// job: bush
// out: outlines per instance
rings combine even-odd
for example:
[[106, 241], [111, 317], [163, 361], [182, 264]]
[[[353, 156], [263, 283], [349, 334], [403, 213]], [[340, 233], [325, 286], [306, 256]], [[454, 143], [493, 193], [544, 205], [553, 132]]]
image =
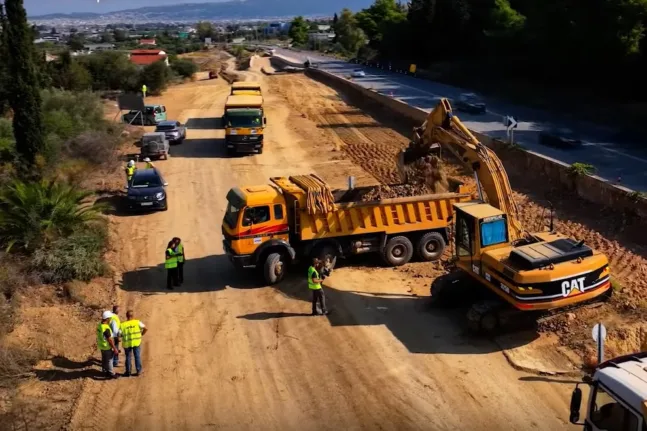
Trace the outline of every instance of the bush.
[[100, 218], [100, 212], [103, 206], [90, 204], [86, 201], [92, 193], [84, 191], [65, 183], [48, 181], [44, 180], [39, 182], [27, 183], [16, 180], [0, 189], [0, 241], [9, 250], [16, 246], [26, 251], [31, 251], [43, 246], [47, 246], [59, 238], [68, 236], [83, 226]]
[[109, 271], [103, 257], [106, 248], [108, 235], [105, 223], [93, 223], [93, 225], [83, 227], [66, 237], [61, 237], [56, 240], [37, 249], [31, 257], [31, 267], [40, 277], [44, 283], [61, 283], [76, 280], [89, 281], [96, 277], [106, 275]]
[[104, 131], [97, 131], [91, 130], [82, 133], [66, 142], [64, 146], [64, 152], [67, 156], [86, 161], [94, 165], [98, 166], [110, 164], [111, 165], [117, 161], [116, 152], [120, 142], [118, 134]]
[[158, 61], [147, 66], [142, 70], [139, 87], [146, 84], [150, 95], [159, 95], [164, 90], [165, 90], [171, 77], [171, 71], [164, 61]]
[[171, 68], [179, 75], [185, 78], [191, 78], [198, 70], [198, 66], [194, 62], [187, 60], [178, 59], [171, 63]]

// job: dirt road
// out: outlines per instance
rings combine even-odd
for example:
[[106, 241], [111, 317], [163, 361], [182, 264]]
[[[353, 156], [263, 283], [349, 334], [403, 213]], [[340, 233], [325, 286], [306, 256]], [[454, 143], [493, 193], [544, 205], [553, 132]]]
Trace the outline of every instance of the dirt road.
[[[369, 184], [376, 178], [335, 153], [335, 141], [303, 114], [293, 111], [267, 78], [256, 71], [263, 62], [255, 62], [251, 74], [262, 82], [266, 96], [268, 124], [264, 154], [241, 158], [226, 158], [223, 143], [224, 131], [213, 129], [221, 115], [228, 88], [221, 80], [196, 82], [170, 89], [159, 101], [167, 105], [170, 117], [189, 123], [188, 140], [173, 149], [171, 158], [158, 164], [169, 184], [169, 212], [129, 217], [114, 216], [120, 233], [114, 244], [121, 251], [122, 277], [121, 303], [136, 312], [150, 330], [143, 341], [144, 376], [107, 381], [87, 380], [71, 421], [71, 429], [131, 430], [198, 429], [452, 429], [488, 430], [569, 429], [567, 401], [572, 385], [545, 381], [513, 370], [492, 342], [467, 338], [456, 315], [427, 311], [422, 300], [411, 293], [425, 287], [400, 272], [379, 268], [342, 268], [326, 281], [328, 301], [334, 313], [327, 317], [311, 317], [308, 292], [299, 273], [275, 288], [257, 286], [252, 276], [233, 271], [222, 250], [220, 225], [227, 189], [239, 183], [264, 183], [269, 176], [313, 172], [340, 186], [350, 174]], [[162, 256], [167, 242], [173, 235], [183, 238], [188, 259], [184, 286], [172, 292], [166, 291]]]

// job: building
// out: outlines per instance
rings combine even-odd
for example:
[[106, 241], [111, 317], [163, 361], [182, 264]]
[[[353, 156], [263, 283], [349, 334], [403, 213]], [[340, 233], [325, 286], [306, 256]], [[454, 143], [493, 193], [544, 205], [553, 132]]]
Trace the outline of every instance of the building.
[[115, 44], [107, 43], [100, 43], [98, 44], [86, 44], [84, 45], [84, 49], [90, 52], [101, 51], [110, 50], [114, 50], [115, 48]]
[[156, 46], [156, 40], [154, 39], [140, 39], [139, 41], [139, 45], [152, 46]]
[[131, 62], [138, 66], [143, 67], [154, 63], [158, 61], [163, 60], [168, 67], [169, 64], [168, 57], [165, 51], [152, 49], [150, 50], [143, 49], [141, 50], [134, 50], [130, 52], [129, 58]]

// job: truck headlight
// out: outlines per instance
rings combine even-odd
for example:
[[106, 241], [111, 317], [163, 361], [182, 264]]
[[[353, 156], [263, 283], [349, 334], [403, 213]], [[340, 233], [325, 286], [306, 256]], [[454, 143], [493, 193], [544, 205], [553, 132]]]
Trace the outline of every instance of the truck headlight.
[[165, 197], [165, 193], [163, 192], [158, 192], [155, 196], [156, 199], [159, 200], [163, 200]]

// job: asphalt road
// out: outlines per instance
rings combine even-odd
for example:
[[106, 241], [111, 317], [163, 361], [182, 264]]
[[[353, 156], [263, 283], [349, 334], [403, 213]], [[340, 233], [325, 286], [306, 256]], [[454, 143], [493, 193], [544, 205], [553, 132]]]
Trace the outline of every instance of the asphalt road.
[[[647, 191], [647, 148], [643, 148], [645, 140], [638, 137], [627, 138], [622, 131], [610, 126], [562, 118], [559, 114], [513, 105], [490, 97], [482, 97], [487, 107], [487, 113], [478, 115], [457, 112], [462, 122], [469, 128], [496, 138], [506, 139], [506, 129], [502, 121], [505, 116], [511, 115], [518, 119], [518, 126], [514, 133], [514, 140], [528, 150], [570, 164], [578, 162], [592, 164], [596, 169], [596, 174], [601, 178], [634, 190]], [[440, 97], [455, 99], [468, 90], [379, 69], [364, 67], [312, 53], [275, 48], [275, 54], [302, 63], [309, 57], [312, 61], [317, 62], [320, 69], [342, 76], [348, 76], [353, 69], [361, 68], [367, 73], [365, 77], [352, 79], [358, 84], [426, 111], [433, 109]], [[545, 146], [539, 143], [539, 133], [543, 130], [549, 130], [555, 128], [566, 129], [583, 141], [581, 147], [567, 150]]]

